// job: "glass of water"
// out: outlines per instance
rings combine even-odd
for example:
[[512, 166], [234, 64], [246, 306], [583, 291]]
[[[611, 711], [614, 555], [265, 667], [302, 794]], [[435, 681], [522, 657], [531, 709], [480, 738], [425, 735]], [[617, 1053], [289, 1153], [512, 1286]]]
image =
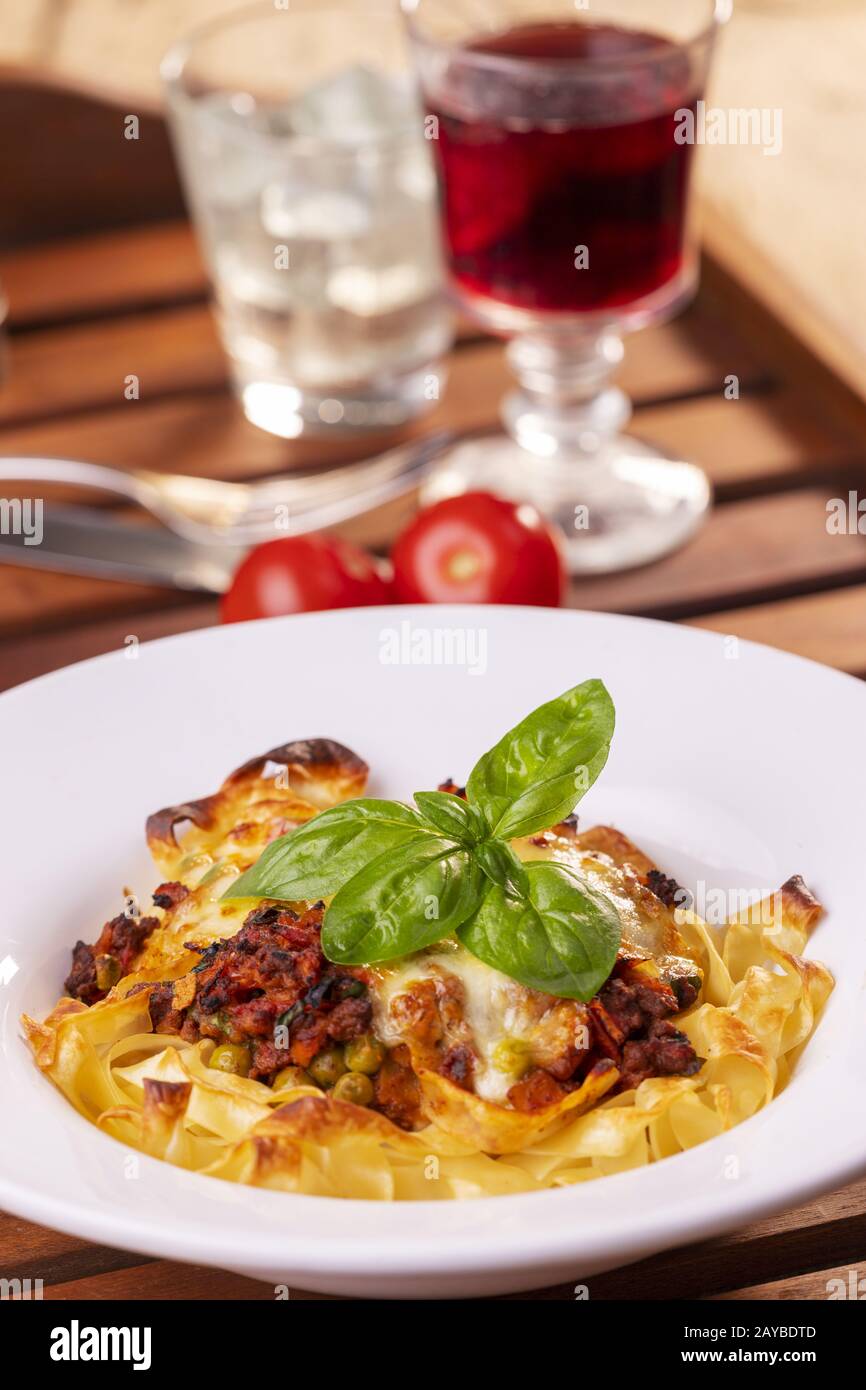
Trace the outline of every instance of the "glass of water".
[[436, 403], [444, 380], [443, 358], [453, 339], [453, 317], [444, 297], [430, 145], [413, 86], [398, 7], [334, 0], [266, 0], [207, 24], [168, 53], [163, 65], [175, 143], [188, 200], [213, 279], [220, 329], [246, 416], [257, 426], [289, 438], [314, 430], [376, 430], [404, 424]]

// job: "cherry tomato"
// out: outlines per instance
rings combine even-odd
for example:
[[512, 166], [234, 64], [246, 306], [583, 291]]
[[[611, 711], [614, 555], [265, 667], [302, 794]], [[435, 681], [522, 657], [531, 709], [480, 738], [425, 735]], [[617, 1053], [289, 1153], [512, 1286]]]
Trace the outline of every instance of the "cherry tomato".
[[392, 551], [395, 596], [402, 602], [471, 602], [556, 606], [561, 602], [565, 581], [563, 564], [554, 532], [531, 505], [518, 504], [485, 492], [472, 492], [444, 500], [420, 512], [400, 535]]
[[336, 538], [317, 535], [273, 539], [258, 546], [242, 561], [220, 606], [220, 619], [224, 623], [324, 609], [372, 605], [387, 602], [391, 596], [389, 586], [372, 557], [354, 545]]

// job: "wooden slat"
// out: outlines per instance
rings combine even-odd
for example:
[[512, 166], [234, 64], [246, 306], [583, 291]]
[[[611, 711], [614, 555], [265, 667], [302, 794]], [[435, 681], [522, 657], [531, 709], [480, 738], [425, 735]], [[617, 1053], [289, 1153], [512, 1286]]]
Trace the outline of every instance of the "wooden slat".
[[819, 418], [831, 418], [852, 428], [861, 440], [866, 439], [866, 396], [855, 391], [829, 367], [812, 339], [797, 336], [749, 292], [743, 281], [741, 260], [734, 266], [732, 274], [710, 255], [705, 254], [702, 261], [701, 300], [710, 313], [715, 312], [723, 321], [735, 324], [738, 332], [748, 343], [758, 360], [767, 363], [774, 376], [799, 385]]
[[[225, 387], [228, 377], [227, 363], [207, 304], [168, 307], [144, 316], [137, 314], [72, 324], [12, 338], [9, 377], [0, 396], [0, 426], [124, 404], [124, 380], [130, 373], [139, 376], [141, 401], [184, 392]], [[633, 337], [619, 377], [627, 391], [641, 401], [712, 391], [722, 393], [726, 371], [739, 372], [744, 387], [767, 376], [743, 342], [715, 320], [705, 322], [699, 305], [684, 325], [664, 326]], [[500, 344], [478, 343], [468, 358], [459, 353], [453, 364], [455, 380], [471, 371], [475, 389], [483, 395], [487, 413], [478, 423], [493, 422], [503, 392], [511, 382]], [[106, 256], [106, 295], [113, 290], [113, 257]], [[155, 293], [166, 278], [156, 274], [154, 286], [143, 280], [148, 293]]]
[[0, 1275], [7, 1279], [41, 1279], [46, 1286], [74, 1279], [85, 1280], [109, 1271], [145, 1263], [145, 1256], [101, 1246], [35, 1225], [0, 1211]]
[[573, 581], [569, 592], [572, 606], [664, 617], [690, 616], [772, 597], [783, 597], [866, 577], [866, 537], [854, 535], [830, 536], [826, 529], [826, 496], [822, 490], [806, 489], [785, 495], [737, 502], [715, 510], [698, 536], [684, 548], [648, 567], [616, 575]]
[[[852, 1266], [847, 1265], [823, 1269], [759, 1285], [749, 1285], [717, 1296], [721, 1300], [799, 1301], [826, 1300], [839, 1288], [839, 1284], [831, 1285], [831, 1280], [840, 1280], [848, 1298], [850, 1287], [849, 1280]], [[866, 1272], [866, 1267], [862, 1263], [857, 1275], [862, 1278]]]
[[[401, 437], [419, 436], [440, 427], [463, 431], [495, 425], [499, 400], [508, 382], [497, 352], [487, 347], [463, 349], [442, 403], [429, 415], [401, 434], [376, 436], [364, 441], [336, 436], [312, 437], [290, 442], [258, 430], [246, 421], [237, 403], [227, 394], [186, 396], [150, 402], [144, 389], [142, 399], [90, 412], [0, 428], [0, 453], [7, 455], [80, 458], [124, 468], [157, 468], [201, 476], [241, 479], [347, 461], [388, 447]], [[721, 500], [827, 479], [837, 491], [847, 487], [856, 447], [844, 432], [816, 433], [804, 408], [791, 393], [729, 402], [714, 396], [637, 410], [633, 431], [679, 456], [693, 459], [706, 468]], [[3, 495], [32, 494], [32, 487], [3, 483]]]
[[637, 412], [633, 425], [634, 433], [662, 447], [675, 457], [696, 461], [708, 472], [720, 498], [726, 499], [815, 482], [829, 475], [845, 477], [866, 459], [865, 445], [830, 420], [816, 417], [796, 387], [790, 387], [768, 396], [744, 396], [735, 401], [726, 400], [722, 393], [676, 404], [650, 407]]
[[[762, 643], [801, 655], [860, 677], [866, 677], [866, 585], [855, 586], [748, 608], [728, 610], [688, 620], [690, 625]], [[0, 643], [0, 691], [79, 660], [122, 648], [130, 631], [143, 641], [209, 626], [216, 622], [216, 602], [202, 600], [175, 608], [131, 614], [31, 636], [8, 637]], [[2, 595], [2, 573], [0, 569], [0, 591]]]
[[[126, 637], [134, 635], [142, 642], [211, 625], [217, 621], [217, 603], [207, 600], [184, 606], [137, 614], [125, 612], [124, 616], [100, 621], [87, 621], [83, 625], [33, 636], [20, 636], [0, 642], [0, 691], [75, 662], [106, 653], [124, 649]], [[0, 570], [0, 595], [2, 595], [2, 570]]]
[[[708, 396], [735, 411], [745, 406], [750, 392], [765, 391], [774, 381], [745, 343], [729, 333], [721, 342], [711, 320], [700, 310], [685, 323], [667, 325], [634, 335], [626, 340], [624, 360], [615, 378], [635, 404], [642, 424], [645, 416], [653, 420], [651, 408], [659, 401], [664, 412], [672, 408], [669, 403], [677, 401], [676, 410], [689, 408], [682, 402], [692, 396]], [[500, 343], [483, 341], [468, 343], [451, 359], [451, 373], [443, 401], [447, 410], [450, 396], [470, 397], [482, 411], [478, 424], [497, 424], [502, 396], [516, 385]], [[740, 378], [741, 400], [727, 403], [723, 397], [726, 373], [736, 370]]]
[[68, 321], [204, 299], [207, 292], [207, 278], [192, 230], [187, 222], [168, 222], [149, 227], [140, 227], [65, 240], [52, 245], [24, 247], [0, 257], [0, 278], [9, 300], [9, 322], [12, 329], [61, 324]]
[[[400, 436], [384, 435], [362, 439], [334, 434], [288, 442], [252, 427], [225, 388], [226, 365], [206, 306], [192, 306], [153, 315], [92, 323], [26, 336], [13, 345], [12, 373], [0, 399], [0, 452], [9, 455], [77, 457], [124, 467], [157, 467], [204, 476], [239, 478], [338, 462], [379, 451]], [[679, 456], [697, 459], [707, 470], [722, 499], [810, 481], [830, 474], [846, 476], [859, 448], [850, 433], [822, 420], [817, 423], [793, 390], [750, 396], [745, 375], [741, 400], [728, 402], [721, 393], [722, 365], [713, 351], [696, 352], [691, 343], [704, 322], [698, 317], [690, 328], [662, 328], [634, 336], [621, 378], [638, 402], [706, 394], [637, 408], [633, 430]], [[438, 427], [464, 431], [496, 425], [501, 398], [512, 383], [498, 343], [464, 343], [452, 357], [450, 378], [439, 407], [404, 434], [420, 434]], [[124, 400], [125, 377], [134, 372], [140, 379], [140, 400]]]
[[[571, 606], [652, 616], [686, 618], [775, 596], [780, 598], [866, 579], [866, 536], [828, 536], [824, 523], [826, 498], [821, 490], [802, 490], [775, 498], [761, 498], [732, 503], [713, 512], [699, 536], [683, 549], [653, 565], [621, 574], [572, 581], [567, 599]], [[121, 612], [151, 613], [164, 607], [190, 608], [189, 595], [142, 586], [0, 565], [0, 637], [38, 629], [45, 631], [73, 619], [93, 621]], [[38, 666], [41, 659], [37, 646], [26, 650]]]
[[861, 677], [866, 676], [866, 585], [855, 586], [820, 594], [813, 594], [779, 603], [761, 604], [751, 608], [725, 611], [692, 620], [693, 625], [759, 642], [800, 655]]
[[10, 339], [9, 374], [0, 397], [0, 425], [107, 407], [124, 406], [134, 412], [140, 401], [125, 399], [126, 377], [136, 375], [141, 400], [153, 400], [182, 391], [221, 388], [227, 381], [227, 367], [209, 311], [204, 304], [170, 309], [150, 316], [131, 316], [47, 330]]
[[94, 621], [114, 613], [122, 612], [131, 615], [190, 603], [190, 596], [179, 591], [120, 581], [112, 581], [4, 565], [0, 566], [0, 638], [12, 635], [56, 628], [70, 622]]
[[[0, 429], [0, 454], [8, 456], [53, 457], [84, 459], [123, 468], [150, 468], [217, 478], [240, 479], [299, 468], [330, 466], [387, 448], [402, 435], [372, 435], [361, 444], [356, 437], [319, 436], [288, 442], [248, 424], [239, 405], [229, 394], [196, 394], [153, 402], [146, 398], [72, 416], [63, 415], [24, 426]], [[434, 417], [426, 417], [415, 433], [432, 430]], [[3, 495], [13, 495], [12, 484], [3, 483]]]
[[141, 1265], [108, 1271], [102, 1274], [52, 1285], [44, 1289], [44, 1299], [49, 1300], [77, 1300], [82, 1299], [147, 1301], [160, 1300], [229, 1300], [233, 1301], [274, 1300], [274, 1286], [243, 1278], [225, 1271], [161, 1261], [153, 1261]]

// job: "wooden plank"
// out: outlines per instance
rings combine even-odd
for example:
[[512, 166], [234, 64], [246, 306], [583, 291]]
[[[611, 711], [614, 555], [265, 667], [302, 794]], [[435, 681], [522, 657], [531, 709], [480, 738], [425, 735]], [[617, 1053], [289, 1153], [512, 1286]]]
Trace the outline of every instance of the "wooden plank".
[[[403, 432], [369, 436], [360, 443], [357, 436], [322, 435], [289, 442], [256, 428], [246, 420], [238, 403], [228, 394], [197, 394], [152, 402], [146, 397], [92, 412], [60, 416], [22, 426], [0, 428], [0, 453], [7, 456], [54, 457], [84, 459], [123, 468], [151, 468], [201, 476], [242, 479], [304, 468], [336, 465], [386, 449], [403, 436]], [[414, 433], [424, 433], [434, 428], [435, 413], [419, 423]], [[3, 496], [15, 495], [12, 483], [3, 483]], [[77, 491], [76, 499], [93, 501], [94, 494]]]
[[758, 642], [800, 655], [861, 677], [866, 677], [866, 585], [856, 585], [852, 587], [744, 609], [729, 610], [692, 620], [692, 625]]
[[144, 1264], [146, 1257], [93, 1244], [28, 1222], [0, 1211], [0, 1276], [6, 1279], [41, 1279], [45, 1286], [74, 1279], [83, 1280], [117, 1269]]
[[64, 574], [2, 564], [0, 568], [0, 638], [15, 634], [45, 631], [73, 622], [93, 621], [121, 611], [128, 615], [189, 604], [190, 596], [180, 591], [145, 585]]
[[672, 405], [652, 406], [637, 412], [632, 427], [635, 434], [656, 444], [674, 456], [697, 462], [706, 470], [722, 500], [815, 482], [830, 474], [846, 479], [865, 457], [862, 441], [830, 419], [816, 416], [795, 386], [767, 396], [741, 396], [739, 400], [726, 400], [722, 393]]
[[[806, 489], [774, 498], [750, 499], [715, 509], [699, 536], [683, 549], [653, 565], [621, 574], [571, 581], [568, 597], [569, 606], [658, 617], [689, 618], [771, 598], [783, 598], [866, 579], [866, 537], [827, 535], [824, 492]], [[165, 609], [189, 609], [193, 604], [188, 594], [136, 585], [0, 565], [0, 637], [49, 630], [72, 622], [85, 623], [124, 613], [151, 613]], [[53, 638], [43, 648], [35, 638], [19, 660], [12, 658], [12, 670], [43, 669]], [[198, 613], [190, 625], [199, 625]]]
[[[148, 378], [142, 376], [142, 398], [135, 402], [122, 400], [123, 367], [114, 364], [111, 406], [24, 423], [0, 425], [0, 452], [6, 455], [80, 458], [124, 468], [163, 468], [192, 475], [240, 479], [338, 463], [377, 453], [401, 438], [420, 436], [441, 428], [467, 431], [495, 426], [500, 398], [510, 383], [498, 349], [487, 344], [461, 348], [441, 404], [406, 431], [361, 439], [333, 434], [286, 441], [249, 425], [236, 401], [227, 394], [194, 394], [154, 400], [148, 394]], [[632, 429], [675, 455], [696, 460], [706, 468], [721, 500], [833, 477], [836, 489], [847, 487], [858, 447], [844, 430], [818, 429], [794, 394], [788, 393], [729, 401], [718, 395], [638, 409]], [[26, 390], [31, 409], [38, 401], [38, 378], [32, 374]], [[3, 483], [4, 496], [33, 490]]]
[[[161, 1261], [151, 1261], [133, 1267], [121, 1268], [92, 1276], [50, 1285], [44, 1289], [44, 1300], [132, 1300], [136, 1301], [175, 1300], [222, 1300], [243, 1301], [275, 1299], [274, 1287], [221, 1270]], [[317, 1295], [303, 1295], [308, 1299]]]
[[[832, 324], [824, 313], [825, 305], [819, 305], [811, 295], [802, 293], [792, 277], [781, 270], [767, 250], [743, 235], [734, 218], [716, 207], [703, 220], [702, 242], [708, 255], [788, 332], [802, 342], [808, 343], [810, 352], [840, 381], [862, 401], [866, 399], [866, 370], [853, 333], [842, 334], [838, 328], [844, 317], [851, 318], [849, 295], [854, 287], [843, 275], [824, 276], [824, 288], [833, 281], [839, 288], [838, 321]], [[813, 244], [809, 243], [809, 252], [800, 259], [812, 262], [815, 254]], [[820, 277], [809, 276], [812, 282], [820, 285]]]
[[701, 301], [707, 311], [735, 324], [739, 333], [748, 343], [757, 360], [771, 365], [774, 376], [799, 385], [818, 415], [831, 416], [848, 425], [861, 440], [866, 437], [866, 398], [855, 391], [838, 375], [832, 371], [811, 340], [798, 337], [762, 303], [749, 292], [743, 281], [706, 253], [702, 264]]
[[123, 650], [128, 644], [125, 640], [132, 635], [142, 642], [211, 625], [218, 619], [216, 602], [206, 600], [178, 608], [160, 609], [154, 612], [126, 613], [122, 616], [65, 628], [59, 631], [32, 636], [20, 636], [0, 642], [0, 691], [75, 662], [113, 651]]
[[0, 1212], [0, 1271], [5, 1275], [11, 1267], [25, 1267], [29, 1270], [41, 1261], [48, 1261], [56, 1257], [84, 1247], [87, 1243], [76, 1238], [34, 1224], [6, 1212]]
[[[204, 389], [217, 390], [226, 386], [229, 369], [207, 304], [166, 307], [147, 315], [133, 314], [66, 325], [11, 338], [9, 377], [0, 396], [0, 426], [121, 405], [128, 375], [138, 376], [141, 401]], [[698, 307], [683, 326], [666, 326], [634, 336], [619, 375], [624, 388], [639, 401], [687, 395], [702, 391], [722, 392], [727, 372], [739, 372], [743, 389], [768, 375], [734, 332], [715, 319], [705, 322]], [[484, 413], [475, 423], [492, 423], [497, 417], [499, 401], [511, 382], [500, 343], [481, 342], [453, 357], [451, 394], [481, 395]], [[103, 296], [117, 288], [113, 255], [107, 257]], [[76, 253], [88, 261], [77, 269], [82, 283], [90, 280], [87, 245]], [[31, 278], [38, 273], [42, 257], [35, 257], [26, 269]], [[149, 282], [146, 257], [143, 280], [148, 293], [156, 292]]]
[[779, 113], [780, 157], [764, 158], [765, 151], [733, 144], [710, 146], [699, 152], [697, 171], [702, 207], [701, 230], [712, 251], [751, 292], [866, 398], [866, 334], [864, 328], [865, 288], [855, 227], [860, 222], [863, 161], [862, 71], [866, 50], [866, 12], [859, 3], [778, 5], [751, 0], [734, 7], [734, 17], [721, 37], [711, 92], [728, 111], [756, 108]]
[[[849, 1296], [852, 1266], [846, 1265], [823, 1269], [760, 1285], [751, 1285], [719, 1295], [719, 1300], [759, 1300], [764, 1301], [815, 1300], [826, 1301], [841, 1285], [845, 1290], [845, 1297]], [[866, 1277], [866, 1267], [861, 1263], [860, 1268], [853, 1267], [858, 1278]], [[866, 1282], [861, 1287], [866, 1289]], [[859, 1293], [861, 1299], [865, 1294]]]
[[56, 324], [93, 317], [204, 299], [207, 293], [207, 277], [193, 232], [186, 221], [172, 221], [159, 224], [74, 238], [45, 246], [27, 246], [0, 257], [0, 278], [9, 300], [9, 324], [14, 329]]
[[[141, 400], [154, 400], [183, 391], [222, 388], [227, 380], [227, 367], [208, 308], [203, 305], [168, 309], [154, 315], [138, 315], [59, 328], [11, 338], [9, 348], [9, 376], [0, 395], [0, 425], [59, 416], [72, 412], [121, 406], [134, 413]], [[137, 377], [138, 400], [124, 397], [131, 376]]]
[[[670, 325], [636, 334], [627, 339], [624, 359], [615, 379], [633, 400], [642, 429], [647, 416], [651, 427], [655, 422], [653, 407], [664, 413], [698, 408], [704, 401], [691, 402], [688, 398], [705, 396], [735, 410], [755, 408], [750, 400], [724, 401], [725, 376], [730, 372], [738, 372], [742, 393], [766, 391], [773, 381], [745, 346], [732, 337], [730, 352], [724, 350], [707, 320], [697, 317], [685, 325]], [[456, 398], [462, 408], [464, 397], [478, 407], [477, 426], [498, 424], [501, 398], [516, 385], [500, 343], [486, 341], [464, 345], [451, 359], [451, 373], [443, 401], [446, 411]], [[757, 408], [764, 409], [761, 397]]]
[[780, 496], [735, 502], [712, 512], [702, 531], [686, 547], [648, 567], [620, 574], [572, 581], [568, 599], [572, 606], [661, 617], [689, 617], [754, 601], [786, 597], [866, 577], [866, 537], [856, 535], [830, 536], [826, 529], [826, 494], [820, 489], [805, 489]]
[[[861, 677], [866, 677], [866, 584], [814, 595], [689, 619], [690, 625], [774, 646]], [[174, 608], [134, 613], [99, 621], [85, 620], [83, 624], [29, 636], [21, 635], [0, 641], [0, 691], [75, 662], [121, 648], [130, 633], [144, 641], [213, 625], [216, 621], [216, 602], [205, 600]], [[2, 596], [2, 574], [0, 570], [0, 592]]]

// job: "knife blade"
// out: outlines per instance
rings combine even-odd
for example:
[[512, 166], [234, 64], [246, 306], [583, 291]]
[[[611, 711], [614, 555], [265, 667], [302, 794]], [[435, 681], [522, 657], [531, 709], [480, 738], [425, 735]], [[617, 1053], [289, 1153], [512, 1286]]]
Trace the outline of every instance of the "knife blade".
[[164, 528], [118, 520], [102, 509], [43, 502], [41, 536], [37, 544], [22, 534], [0, 529], [0, 563], [27, 565], [48, 570], [159, 585], [187, 590], [221, 593], [227, 589], [233, 573], [248, 547], [228, 545], [210, 546], [189, 541]]

